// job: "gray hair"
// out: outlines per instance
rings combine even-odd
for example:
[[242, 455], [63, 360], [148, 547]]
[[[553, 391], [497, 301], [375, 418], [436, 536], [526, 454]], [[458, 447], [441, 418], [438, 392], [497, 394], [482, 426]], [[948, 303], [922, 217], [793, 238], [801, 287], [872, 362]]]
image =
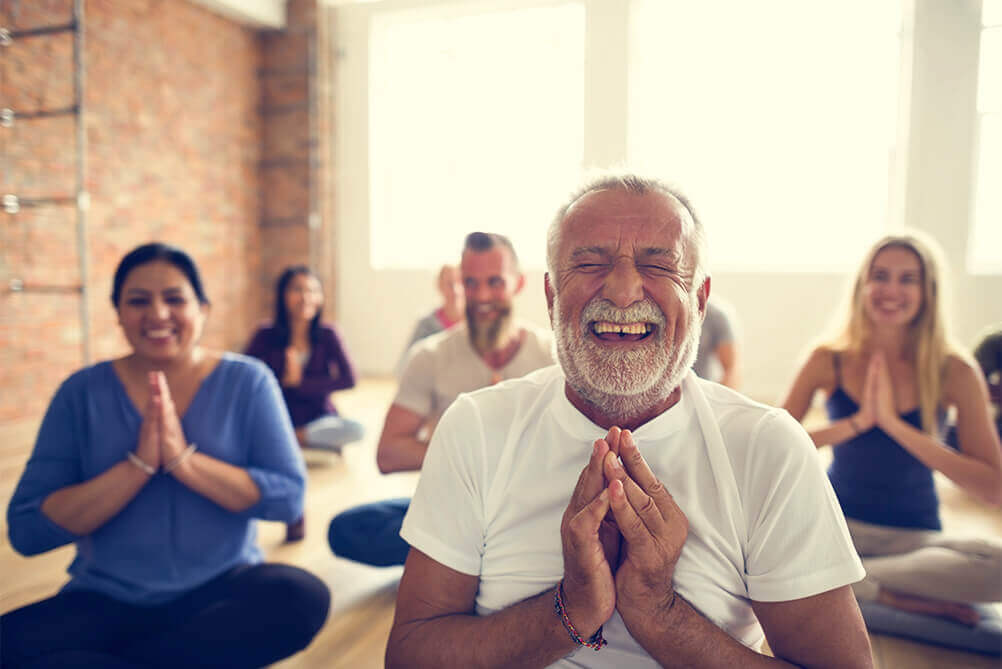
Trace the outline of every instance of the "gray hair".
[[694, 224], [690, 240], [690, 247], [695, 253], [695, 264], [691, 289], [699, 287], [708, 275], [707, 260], [707, 245], [704, 227], [689, 199], [676, 187], [654, 177], [646, 177], [631, 173], [604, 171], [584, 183], [558, 210], [547, 231], [547, 270], [551, 276], [551, 285], [556, 286], [556, 255], [561, 233], [561, 225], [572, 205], [587, 194], [602, 190], [618, 190], [637, 195], [643, 195], [649, 192], [654, 192], [673, 198], [682, 204], [689, 214]]

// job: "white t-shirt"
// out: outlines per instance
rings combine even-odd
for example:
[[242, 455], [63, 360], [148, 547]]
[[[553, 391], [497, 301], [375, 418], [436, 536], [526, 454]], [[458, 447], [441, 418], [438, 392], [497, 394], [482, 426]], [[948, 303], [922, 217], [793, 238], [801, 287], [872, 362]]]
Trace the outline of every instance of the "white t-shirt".
[[460, 393], [468, 392], [491, 385], [498, 380], [512, 379], [553, 364], [552, 339], [549, 331], [519, 321], [515, 325], [527, 333], [519, 348], [511, 360], [500, 370], [492, 370], [472, 347], [465, 322], [418, 341], [409, 351], [393, 403], [411, 410], [421, 416], [431, 417], [440, 415]]
[[[788, 412], [758, 404], [722, 386], [700, 380], [691, 371], [684, 380], [679, 403], [632, 433], [642, 454], [689, 519], [689, 535], [673, 576], [676, 590], [719, 627], [749, 647], [758, 649], [764, 637], [749, 601], [786, 601], [817, 594], [860, 580], [865, 573], [854, 550], [841, 511], [809, 437]], [[400, 534], [406, 541], [443, 565], [480, 578], [475, 609], [485, 616], [554, 586], [563, 576], [560, 521], [580, 472], [588, 462], [594, 441], [607, 434], [572, 406], [565, 396], [563, 372], [556, 365], [521, 378], [459, 397], [446, 412], [434, 434], [419, 483]], [[617, 612], [603, 628], [609, 645], [598, 653], [583, 647], [554, 665], [560, 667], [648, 667], [657, 665], [631, 637]]]

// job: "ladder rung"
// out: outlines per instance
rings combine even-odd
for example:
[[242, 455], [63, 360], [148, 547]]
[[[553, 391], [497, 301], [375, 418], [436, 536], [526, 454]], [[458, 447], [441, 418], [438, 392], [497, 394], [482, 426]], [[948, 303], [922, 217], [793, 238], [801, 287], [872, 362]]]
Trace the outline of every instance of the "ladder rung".
[[32, 37], [76, 30], [76, 22], [69, 22], [71, 23], [61, 25], [45, 26], [22, 30], [13, 30], [8, 33], [10, 38], [16, 40], [16, 39]]
[[77, 198], [70, 196], [62, 197], [30, 198], [18, 198], [17, 202], [20, 207], [33, 207], [51, 205], [76, 204]]
[[19, 279], [14, 278], [8, 282], [8, 291], [11, 293], [32, 293], [57, 294], [82, 293], [83, 288], [81, 284], [67, 285], [53, 285], [25, 283]]
[[76, 105], [66, 108], [46, 110], [37, 110], [29, 112], [20, 112], [13, 110], [14, 120], [26, 120], [59, 116], [74, 115], [78, 112], [78, 107]]

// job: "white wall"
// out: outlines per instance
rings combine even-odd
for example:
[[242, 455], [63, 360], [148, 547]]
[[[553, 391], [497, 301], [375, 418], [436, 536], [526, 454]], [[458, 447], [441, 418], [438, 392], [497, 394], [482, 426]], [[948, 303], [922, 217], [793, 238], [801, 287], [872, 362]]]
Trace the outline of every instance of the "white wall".
[[[953, 331], [962, 344], [971, 345], [980, 328], [1002, 321], [1002, 276], [971, 276], [964, 271], [974, 156], [972, 148], [980, 0], [917, 0], [907, 9], [905, 73], [912, 72], [905, 90], [902, 125], [905, 166], [899, 190], [901, 219], [906, 225], [927, 231], [942, 243], [953, 272]], [[373, 271], [369, 266], [366, 141], [366, 41], [368, 16], [390, 2], [373, 7], [364, 6], [337, 9], [336, 23], [341, 45], [337, 84], [338, 114], [336, 126], [338, 215], [338, 287], [336, 316], [358, 366], [363, 374], [390, 374], [416, 318], [435, 306], [434, 271]], [[718, 273], [713, 276], [713, 291], [727, 299], [739, 313], [743, 335], [745, 392], [762, 400], [777, 402], [811, 341], [824, 331], [841, 303], [847, 279], [842, 275], [791, 273]], [[591, 133], [625, 119], [625, 94], [619, 99], [589, 97], [586, 103], [586, 164], [602, 165], [623, 155], [624, 131], [592, 138]], [[624, 19], [613, 7], [620, 0], [587, 0], [588, 5], [607, 14], [606, 20], [589, 26], [589, 41], [612, 51], [610, 60], [625, 59], [626, 46], [595, 32]], [[541, 272], [529, 272], [525, 293], [516, 300], [516, 313], [541, 324], [547, 323]], [[590, 75], [597, 79], [611, 76], [608, 69]], [[554, 193], [554, 208], [563, 194]]]

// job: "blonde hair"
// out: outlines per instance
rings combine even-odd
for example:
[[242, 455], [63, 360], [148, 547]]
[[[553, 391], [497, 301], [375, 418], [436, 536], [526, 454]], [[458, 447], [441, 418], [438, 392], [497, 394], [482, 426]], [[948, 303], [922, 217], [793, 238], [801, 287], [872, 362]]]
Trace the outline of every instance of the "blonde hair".
[[912, 252], [919, 260], [922, 284], [922, 303], [919, 311], [909, 326], [907, 352], [915, 365], [922, 430], [934, 436], [938, 433], [938, 418], [944, 374], [949, 356], [960, 352], [948, 333], [944, 314], [946, 310], [946, 267], [938, 244], [929, 237], [916, 232], [910, 232], [905, 234], [885, 236], [874, 244], [865, 256], [853, 280], [850, 292], [848, 317], [832, 344], [836, 348], [861, 353], [872, 335], [872, 324], [866, 313], [863, 302], [863, 288], [869, 277], [872, 265], [878, 254], [887, 248], [901, 248]]

